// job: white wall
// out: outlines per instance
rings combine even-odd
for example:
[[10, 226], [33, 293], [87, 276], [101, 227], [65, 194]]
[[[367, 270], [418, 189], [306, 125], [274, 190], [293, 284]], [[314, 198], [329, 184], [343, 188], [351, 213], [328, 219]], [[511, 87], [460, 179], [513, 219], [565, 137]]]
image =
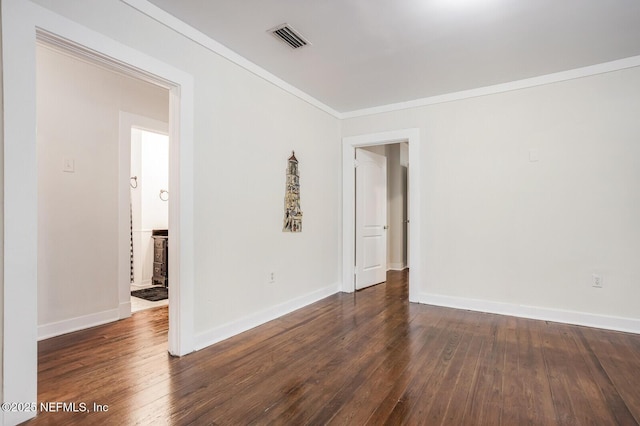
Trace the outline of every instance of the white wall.
[[[38, 320], [41, 338], [65, 331], [64, 322], [78, 324], [85, 317], [90, 324], [92, 315], [118, 309], [118, 278], [117, 274], [118, 250], [118, 204], [117, 197], [119, 112], [124, 111], [147, 116], [163, 121], [168, 121], [168, 92], [164, 89], [112, 72], [45, 47], [37, 47], [38, 183]], [[65, 158], [74, 160], [75, 173], [62, 171]]]
[[400, 144], [391, 144], [385, 146], [387, 159], [387, 209], [388, 235], [387, 266], [389, 269], [400, 270], [406, 266], [406, 261], [405, 224], [404, 224], [406, 201], [406, 168], [401, 166], [400, 161]]
[[[160, 191], [163, 190], [167, 191], [169, 187], [169, 175], [168, 171], [169, 153], [169, 149], [168, 136], [144, 131], [141, 135], [141, 178], [142, 202], [141, 211], [142, 215], [141, 220], [141, 227], [144, 229], [167, 229], [168, 225], [168, 211], [167, 206], [168, 201], [163, 201], [160, 197]], [[167, 200], [169, 195], [166, 193], [161, 196]]]
[[[640, 132], [640, 68], [634, 68], [574, 80], [493, 95], [345, 120], [342, 124], [344, 136], [415, 127], [421, 128], [421, 233], [423, 282], [419, 283], [420, 300], [427, 302], [524, 313], [531, 308], [539, 314], [589, 321], [640, 330], [637, 302], [640, 298], [640, 170], [637, 166], [640, 150], [637, 137]], [[604, 289], [591, 287], [591, 273], [604, 275]], [[529, 161], [530, 150], [535, 150], [540, 159], [536, 162]]]
[[[195, 286], [195, 325], [199, 347], [211, 342], [225, 334], [334, 292], [338, 289], [340, 250], [340, 121], [169, 29], [118, 1], [83, 2], [67, 1], [37, 1], [45, 6], [82, 24], [193, 75], [195, 85], [194, 172]], [[301, 202], [304, 218], [304, 231], [299, 234], [282, 233], [283, 206], [286, 160], [294, 149], [300, 162]], [[275, 284], [267, 283], [272, 270], [276, 277]]]

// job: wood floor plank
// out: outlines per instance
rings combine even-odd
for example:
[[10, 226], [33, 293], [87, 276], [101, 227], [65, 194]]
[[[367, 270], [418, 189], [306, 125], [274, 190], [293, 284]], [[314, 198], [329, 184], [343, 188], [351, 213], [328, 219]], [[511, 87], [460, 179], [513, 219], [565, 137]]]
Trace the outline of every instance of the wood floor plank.
[[487, 315], [483, 324], [483, 335], [485, 336], [482, 348], [479, 354], [479, 362], [476, 369], [469, 402], [467, 418], [480, 425], [501, 425], [503, 384], [502, 371], [504, 364], [506, 329], [505, 325], [506, 321], [505, 317], [494, 315]]
[[640, 412], [640, 335], [409, 303], [407, 299], [407, 272], [389, 271], [386, 283], [351, 294], [338, 294], [180, 359], [167, 355], [167, 307], [136, 313], [132, 318], [39, 342], [38, 401], [45, 402], [86, 403], [92, 410], [94, 402], [109, 406], [106, 412], [73, 412], [68, 409], [41, 413], [29, 425], [50, 424], [81, 425], [107, 424], [122, 425], [236, 425], [240, 424], [305, 425], [423, 424], [434, 425], [536, 425], [603, 424], [638, 425]]
[[450, 401], [455, 393], [462, 393], [459, 388], [455, 388], [451, 384], [457, 382], [464, 369], [464, 361], [472, 345], [471, 344], [477, 323], [471, 322], [468, 313], [462, 311], [463, 317], [458, 328], [452, 330], [449, 339], [433, 372], [429, 377], [425, 377], [421, 387], [420, 396], [405, 418], [409, 424], [438, 424], [446, 415]]
[[[448, 339], [445, 321], [441, 318], [430, 325], [415, 321], [416, 323], [425, 327], [427, 331], [425, 335], [424, 340], [419, 346], [418, 354], [412, 359], [408, 366], [396, 380], [394, 386], [390, 389], [382, 403], [374, 410], [368, 420], [368, 424], [375, 424], [392, 423], [394, 416], [397, 422], [403, 421], [403, 414], [408, 411], [407, 406], [412, 402], [408, 400], [418, 386], [417, 382], [423, 380], [423, 375], [427, 373], [423, 367], [425, 363], [435, 358]], [[450, 318], [459, 313], [455, 312], [443, 312], [443, 316]], [[411, 389], [409, 395], [407, 395], [408, 389]]]
[[[406, 290], [406, 286], [396, 289], [392, 286], [385, 286], [385, 308], [378, 317], [380, 324], [367, 324], [368, 330], [364, 328], [360, 334], [364, 337], [365, 348], [359, 352], [361, 356], [353, 356], [352, 348], [340, 356], [338, 363], [342, 370], [354, 372], [350, 375], [343, 375], [342, 379], [336, 383], [336, 392], [320, 405], [321, 409], [316, 409], [311, 418], [307, 420], [299, 414], [291, 418], [294, 423], [304, 421], [313, 424], [324, 424], [330, 421], [345, 403], [347, 399], [360, 392], [364, 384], [370, 381], [381, 365], [392, 359], [402, 358], [410, 331], [406, 325], [410, 323], [409, 316]], [[388, 303], [398, 296], [398, 292], [393, 290], [401, 290], [400, 303]], [[370, 356], [373, 352], [377, 356]]]
[[640, 423], [640, 387], [638, 383], [637, 369], [640, 364], [640, 346], [635, 346], [640, 340], [627, 333], [621, 333], [585, 328], [581, 328], [580, 333], [581, 340], [586, 353], [592, 360], [593, 369], [592, 373], [600, 385], [603, 396], [614, 415], [618, 424], [629, 424]]
[[[397, 358], [387, 360], [381, 367], [381, 371], [375, 373], [373, 378], [358, 388], [350, 398], [346, 399], [344, 404], [330, 423], [340, 424], [380, 424], [386, 420], [400, 399], [411, 379], [420, 373], [417, 360], [427, 357], [426, 345], [442, 333], [443, 328], [439, 326], [440, 317], [433, 315], [424, 323], [412, 320], [408, 324], [408, 336]], [[420, 309], [409, 309], [414, 313]], [[426, 315], [421, 318], [425, 319]]]
[[546, 324], [542, 321], [533, 321], [514, 318], [508, 320], [515, 325], [509, 327], [507, 338], [507, 368], [504, 372], [504, 404], [503, 424], [553, 424], [555, 416], [547, 378], [544, 368], [544, 362], [542, 348], [541, 330]]
[[415, 358], [423, 346], [417, 343], [425, 338], [427, 331], [423, 326], [404, 333], [413, 333], [412, 337], [401, 341], [396, 347], [396, 353], [390, 353], [389, 358], [380, 364], [372, 373], [369, 379], [364, 382], [350, 395], [344, 395], [343, 405], [334, 413], [332, 418], [326, 423], [338, 425], [365, 424], [369, 419], [374, 411], [387, 399], [399, 377], [405, 374], [411, 360]]
[[[299, 389], [305, 381], [305, 377], [312, 371], [321, 368], [326, 357], [324, 353], [327, 347], [339, 350], [346, 351], [356, 343], [353, 342], [364, 337], [351, 333], [346, 333], [350, 326], [344, 318], [336, 317], [331, 322], [321, 319], [322, 324], [315, 325], [322, 331], [315, 333], [304, 333], [295, 340], [295, 346], [288, 342], [279, 342], [272, 339], [267, 343], [273, 346], [262, 352], [263, 357], [254, 359], [251, 363], [260, 367], [262, 374], [256, 374], [256, 369], [248, 368], [252, 373], [243, 381], [236, 381], [234, 393], [242, 395], [241, 399], [253, 401], [256, 394], [278, 394], [273, 392], [274, 383], [284, 383], [284, 388], [279, 391], [289, 400], [293, 397], [292, 390]], [[253, 411], [261, 411], [262, 406], [255, 406], [247, 413], [248, 406], [237, 405], [216, 409], [216, 413], [210, 413], [212, 418], [216, 418], [220, 421], [229, 416], [233, 417], [236, 407], [242, 407], [243, 416], [251, 416]], [[304, 353], [291, 353], [283, 348], [298, 346], [299, 344], [306, 348]], [[362, 306], [360, 314], [375, 316], [373, 312], [366, 311], [377, 308]], [[344, 331], [337, 332], [330, 324]], [[268, 405], [273, 408], [275, 401]], [[275, 359], [270, 355], [276, 353]], [[242, 368], [247, 369], [246, 363]], [[292, 372], [293, 377], [287, 373]]]
[[579, 327], [573, 327], [561, 324], [552, 324], [548, 327], [554, 332], [547, 334], [548, 338], [545, 348], [545, 356], [553, 378], [551, 382], [557, 418], [561, 423], [572, 424], [615, 424], [615, 419], [596, 383], [589, 366], [576, 344], [576, 335], [579, 331]]
[[458, 311], [451, 327], [446, 327], [434, 342], [423, 349], [423, 354], [426, 358], [422, 360], [420, 369], [417, 374], [413, 374], [404, 391], [393, 408], [385, 423], [390, 424], [398, 424], [405, 421], [411, 423], [412, 414], [424, 418], [422, 410], [428, 407], [432, 401], [433, 389], [439, 386], [445, 373], [458, 346], [465, 324], [461, 319], [465, 315], [464, 311]]
[[[287, 396], [276, 401], [269, 406], [273, 412], [269, 415], [275, 415], [280, 411], [279, 417], [294, 424], [301, 424], [313, 415], [317, 407], [324, 407], [331, 406], [330, 391], [339, 389], [343, 380], [352, 383], [356, 380], [365, 359], [361, 357], [351, 357], [351, 350], [356, 348], [355, 353], [366, 353], [365, 347], [369, 345], [382, 345], [385, 338], [372, 332], [383, 325], [383, 319], [379, 316], [374, 316], [368, 324], [364, 333], [356, 334], [351, 333], [337, 334], [332, 338], [317, 346], [292, 362], [287, 362], [286, 371], [279, 372], [278, 368], [267, 380], [256, 383], [242, 398], [248, 401], [255, 401], [257, 395], [263, 394], [273, 388], [277, 388], [278, 383], [284, 383], [284, 388], [280, 393]], [[235, 406], [227, 418], [234, 418], [242, 414], [252, 420], [265, 411], [260, 404], [254, 404], [253, 410], [247, 412], [247, 406], [241, 407]], [[355, 373], [351, 375], [338, 375], [339, 370], [346, 368]], [[324, 388], [319, 392], [314, 392], [317, 383], [322, 383]], [[312, 403], [305, 405], [300, 405], [301, 400], [306, 400]], [[276, 405], [285, 406], [280, 410], [276, 410]]]

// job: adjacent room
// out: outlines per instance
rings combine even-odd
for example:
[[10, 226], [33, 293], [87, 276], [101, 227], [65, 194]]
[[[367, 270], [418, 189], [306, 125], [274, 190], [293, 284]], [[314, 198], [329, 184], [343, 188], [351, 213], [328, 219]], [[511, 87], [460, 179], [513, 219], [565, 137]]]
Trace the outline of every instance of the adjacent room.
[[585, 0], [347, 2], [111, 0], [2, 0], [2, 181], [1, 424], [405, 424], [640, 424], [640, 188], [640, 2]]

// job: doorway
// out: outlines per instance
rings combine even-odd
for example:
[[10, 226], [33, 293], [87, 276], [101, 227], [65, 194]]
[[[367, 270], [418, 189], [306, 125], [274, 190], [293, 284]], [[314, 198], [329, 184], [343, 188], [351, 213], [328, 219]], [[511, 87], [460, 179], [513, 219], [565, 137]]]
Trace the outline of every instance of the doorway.
[[[193, 76], [173, 66], [37, 6], [15, 2], [2, 10], [3, 36], [3, 77], [12, 84], [3, 87], [5, 118], [11, 113], [10, 119], [4, 120], [4, 294], [3, 397], [10, 401], [37, 401], [37, 342], [38, 336], [37, 285], [38, 234], [37, 201], [36, 107], [36, 39], [56, 44], [167, 88], [170, 92], [170, 172], [173, 177], [170, 192], [179, 202], [170, 207], [170, 223], [174, 238], [170, 245], [174, 245], [179, 256], [173, 256], [171, 274], [175, 276], [169, 317], [169, 352], [174, 355], [186, 355], [194, 350], [194, 327], [193, 196], [193, 156], [194, 80]], [[33, 413], [5, 413], [5, 422], [19, 423], [31, 417]], [[119, 221], [126, 225], [119, 238], [127, 245], [129, 213], [127, 208]], [[118, 262], [124, 277], [128, 277], [129, 262], [127, 249], [124, 263]], [[121, 205], [128, 203], [128, 190], [116, 201]], [[127, 299], [130, 289], [125, 288], [119, 300]], [[126, 186], [129, 178], [127, 169], [123, 176]]]
[[[130, 315], [130, 298], [122, 299], [119, 294], [131, 291], [121, 277], [121, 255], [125, 251], [119, 238], [121, 210], [130, 211], [129, 196], [125, 204], [117, 202], [124, 185], [128, 191], [130, 181], [119, 179], [119, 170], [130, 167], [129, 161], [120, 165], [122, 144], [117, 141], [124, 108], [143, 112], [157, 119], [145, 125], [167, 133], [169, 114], [169, 91], [165, 88], [118, 71], [52, 44], [40, 41], [37, 48], [36, 97], [37, 101], [38, 215], [38, 337], [42, 339], [120, 319]], [[168, 136], [156, 135], [163, 138], [164, 188], [168, 191]], [[165, 204], [162, 220], [165, 231], [168, 227], [168, 211]], [[128, 220], [125, 226], [130, 230], [132, 225]], [[141, 137], [144, 130], [136, 130]], [[151, 160], [158, 164], [159, 157]], [[147, 149], [146, 157], [153, 152]], [[143, 141], [138, 140], [138, 149]]]
[[410, 225], [407, 235], [408, 245], [407, 249], [408, 255], [407, 263], [411, 266], [409, 272], [409, 301], [417, 302], [421, 299], [418, 290], [421, 278], [420, 245], [420, 227], [421, 223], [420, 210], [420, 165], [419, 161], [420, 139], [420, 129], [404, 129], [393, 131], [347, 137], [343, 138], [343, 217], [342, 268], [343, 272], [342, 291], [347, 292], [355, 292], [355, 237], [356, 233], [355, 216], [355, 150], [360, 147], [386, 145], [405, 141], [408, 145], [407, 161], [408, 165], [407, 181], [410, 203], [409, 208]]
[[408, 163], [406, 142], [369, 146], [356, 148], [356, 192], [355, 196], [356, 208], [356, 234], [355, 239], [356, 265], [355, 288], [360, 289], [386, 281], [388, 271], [401, 271], [407, 268], [407, 240], [408, 212], [407, 171]]
[[[167, 305], [169, 296], [168, 265], [168, 243], [169, 235], [168, 206], [170, 202], [168, 187], [169, 182], [168, 163], [169, 138], [165, 131], [167, 127], [166, 123], [158, 123], [147, 128], [133, 127], [130, 132], [130, 149], [131, 155], [129, 189], [130, 193], [131, 223], [130, 259], [131, 313]], [[150, 124], [154, 124], [155, 120], [147, 119]]]

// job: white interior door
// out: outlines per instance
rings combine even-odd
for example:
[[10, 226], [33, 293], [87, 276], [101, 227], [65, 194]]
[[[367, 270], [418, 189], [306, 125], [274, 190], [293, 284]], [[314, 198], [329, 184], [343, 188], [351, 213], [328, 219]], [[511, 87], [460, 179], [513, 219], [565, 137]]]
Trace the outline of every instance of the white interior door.
[[356, 149], [356, 290], [386, 281], [387, 241], [387, 178], [386, 157], [378, 154], [361, 149]]

